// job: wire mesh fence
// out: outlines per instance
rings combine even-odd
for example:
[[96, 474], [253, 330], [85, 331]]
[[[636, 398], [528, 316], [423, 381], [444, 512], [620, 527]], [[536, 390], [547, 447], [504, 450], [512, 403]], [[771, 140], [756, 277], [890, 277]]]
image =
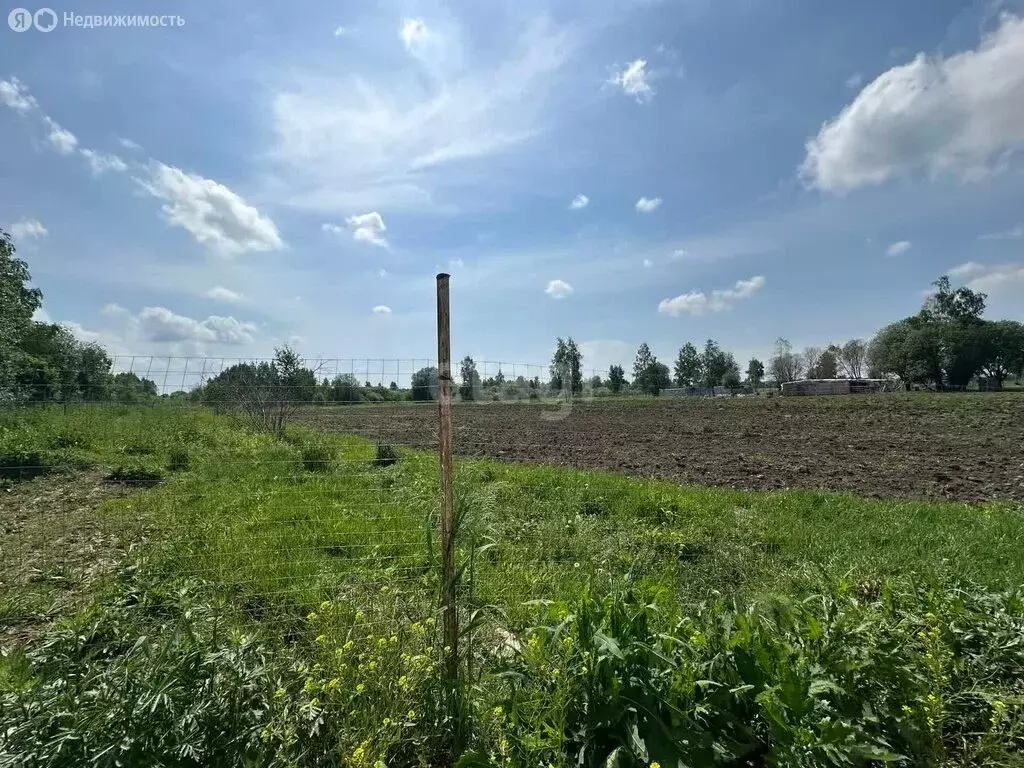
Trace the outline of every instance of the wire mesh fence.
[[[444, 585], [441, 487], [439, 477], [438, 365], [436, 359], [251, 359], [137, 355], [111, 358], [108, 366], [60, 370], [48, 380], [23, 381], [18, 392], [0, 400], [0, 477], [5, 484], [0, 542], [0, 599], [5, 600], [1, 622], [7, 635], [30, 632], [85, 595], [92, 584], [114, 577], [139, 554], [157, 560], [163, 572], [208, 585], [245, 615], [286, 635], [317, 630], [309, 618], [323, 604], [353, 606], [347, 628], [374, 631], [435, 615]], [[563, 441], [570, 460], [569, 423], [562, 420], [577, 401], [592, 396], [595, 383], [581, 371], [576, 399], [552, 381], [550, 366], [477, 360], [472, 372], [453, 371], [452, 449], [455, 457], [454, 494], [461, 527], [453, 544], [479, 585], [459, 592], [467, 611], [477, 604], [507, 602], [500, 556], [470, 563], [476, 549], [507, 535], [505, 521], [488, 520], [476, 509], [493, 490], [481, 483], [473, 457], [525, 458], [532, 448], [517, 436], [524, 419], [549, 425], [544, 440]], [[551, 562], [549, 532], [513, 533], [517, 570], [529, 558]], [[523, 483], [535, 506], [566, 497], [565, 484]], [[496, 413], [482, 425], [470, 412]], [[521, 594], [542, 596], [539, 585]]]

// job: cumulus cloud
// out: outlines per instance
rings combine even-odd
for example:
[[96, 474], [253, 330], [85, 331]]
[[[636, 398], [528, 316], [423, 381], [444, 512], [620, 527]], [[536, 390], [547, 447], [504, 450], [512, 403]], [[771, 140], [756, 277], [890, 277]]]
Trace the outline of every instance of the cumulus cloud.
[[569, 207], [573, 210], [579, 210], [585, 208], [589, 203], [589, 199], [586, 195], [580, 194], [575, 196], [571, 202]]
[[912, 247], [912, 243], [907, 240], [900, 240], [890, 244], [886, 250], [886, 256], [893, 257], [899, 256], [907, 252]]
[[69, 154], [75, 151], [79, 140], [69, 131], [65, 129], [49, 117], [45, 117], [44, 119], [49, 130], [47, 140], [51, 147], [61, 154]]
[[759, 292], [766, 282], [764, 276], [755, 276], [749, 279], [737, 281], [732, 288], [712, 291], [710, 295], [700, 291], [691, 291], [670, 299], [663, 299], [658, 306], [658, 312], [672, 316], [679, 316], [683, 314], [700, 315], [710, 312], [721, 312], [729, 309], [738, 301], [751, 298]]
[[376, 305], [371, 310], [373, 314], [384, 315], [393, 313], [392, 312], [391, 308], [385, 305]]
[[222, 286], [215, 286], [206, 291], [205, 296], [213, 300], [228, 303], [241, 303], [245, 298], [242, 294]]
[[387, 230], [382, 217], [377, 211], [354, 215], [346, 218], [345, 223], [356, 241], [364, 242], [383, 247], [388, 247], [387, 241], [381, 234]]
[[15, 76], [8, 80], [0, 80], [0, 103], [22, 114], [25, 114], [38, 106], [36, 100], [29, 92], [26, 86]]
[[84, 343], [100, 343], [103, 339], [103, 335], [97, 332], [86, 330], [81, 324], [71, 321], [63, 321], [59, 324], [67, 329], [75, 338]]
[[664, 201], [659, 197], [652, 198], [642, 197], [636, 202], [635, 206], [636, 210], [641, 213], [650, 213], [658, 209]]
[[430, 31], [425, 22], [422, 18], [404, 18], [399, 31], [399, 36], [406, 48], [411, 49], [426, 42], [430, 36]]
[[10, 233], [16, 240], [20, 240], [32, 238], [40, 238], [48, 235], [48, 230], [39, 220], [24, 218], [10, 226]]
[[561, 299], [566, 297], [573, 293], [573, 287], [568, 283], [559, 279], [554, 279], [549, 282], [547, 287], [545, 293], [555, 299]]
[[184, 228], [199, 242], [224, 255], [231, 255], [254, 251], [271, 251], [283, 248], [284, 244], [273, 222], [227, 187], [213, 180], [156, 162], [151, 168], [149, 179], [140, 183], [153, 196], [166, 201], [162, 208], [166, 222]]
[[650, 74], [647, 69], [647, 61], [643, 59], [636, 59], [614, 74], [610, 81], [614, 85], [620, 87], [625, 94], [634, 97], [640, 104], [654, 97], [654, 90], [649, 82]]
[[218, 343], [229, 345], [240, 345], [252, 343], [258, 328], [252, 323], [239, 321], [233, 317], [210, 316], [200, 321], [183, 315], [179, 315], [164, 307], [145, 307], [139, 314], [137, 320], [144, 339], [156, 343], [188, 341]]
[[126, 163], [119, 157], [113, 154], [105, 154], [89, 149], [81, 149], [80, 153], [86, 160], [93, 175], [100, 176], [109, 171], [122, 172], [126, 171], [128, 167]]
[[997, 168], [1024, 140], [1024, 35], [1024, 19], [1005, 13], [997, 30], [983, 39], [978, 48], [944, 58], [919, 54], [909, 63], [890, 69], [863, 88], [857, 97], [808, 141], [801, 173], [808, 185], [835, 193], [884, 182], [894, 177], [922, 171], [934, 177], [947, 172], [965, 181], [980, 178]]

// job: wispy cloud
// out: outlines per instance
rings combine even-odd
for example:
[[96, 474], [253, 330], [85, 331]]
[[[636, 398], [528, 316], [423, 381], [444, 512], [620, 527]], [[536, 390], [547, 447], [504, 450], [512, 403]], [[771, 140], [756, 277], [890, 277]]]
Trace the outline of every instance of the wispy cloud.
[[123, 172], [127, 170], [128, 166], [119, 156], [112, 154], [106, 154], [89, 149], [81, 149], [80, 153], [86, 160], [92, 173], [98, 177], [109, 171], [118, 172]]
[[[483, 64], [457, 48], [457, 34], [445, 39], [446, 66], [419, 70], [415, 67], [355, 74], [340, 78], [333, 69], [303, 73], [278, 88], [271, 105], [276, 144], [271, 155], [274, 165], [270, 183], [284, 203], [307, 209], [334, 213], [358, 208], [436, 208], [435, 192], [446, 189], [443, 170], [470, 159], [479, 160], [510, 150], [537, 135], [550, 117], [548, 97], [557, 80], [555, 76], [574, 51], [574, 38], [543, 19], [525, 28], [499, 65]], [[404, 38], [414, 44], [424, 33], [413, 23]]]
[[1003, 231], [979, 235], [979, 240], [1005, 240], [1024, 239], [1024, 225], [1020, 225], [1011, 229]]
[[33, 238], [40, 238], [48, 235], [48, 231], [44, 225], [39, 220], [24, 218], [10, 226], [10, 234], [17, 240]]
[[213, 300], [228, 303], [238, 304], [244, 301], [244, 297], [242, 294], [222, 286], [215, 286], [206, 291], [205, 296]]
[[638, 103], [643, 103], [653, 98], [655, 92], [649, 81], [650, 73], [647, 69], [647, 61], [643, 59], [636, 59], [628, 64], [612, 76], [610, 83], [620, 87], [625, 94], [634, 98]]
[[569, 207], [573, 210], [579, 210], [585, 208], [589, 203], [589, 199], [586, 195], [580, 194], [575, 196], [571, 202]]
[[886, 255], [889, 257], [896, 257], [905, 253], [911, 249], [912, 243], [907, 240], [900, 240], [892, 243], [886, 248]]

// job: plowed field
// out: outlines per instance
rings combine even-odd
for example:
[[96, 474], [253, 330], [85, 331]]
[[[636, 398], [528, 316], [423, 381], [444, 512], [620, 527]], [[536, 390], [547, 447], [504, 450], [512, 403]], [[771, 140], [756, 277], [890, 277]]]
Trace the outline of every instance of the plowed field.
[[[586, 403], [565, 410], [538, 404], [458, 404], [453, 408], [454, 444], [457, 455], [491, 457], [503, 460], [611, 470], [629, 475], [672, 479], [684, 484], [734, 487], [753, 490], [794, 488], [843, 490], [870, 496], [897, 498], [941, 498], [971, 501], [998, 499], [1024, 500], [1024, 394], [917, 394], [894, 395], [791, 398], [698, 398]], [[436, 404], [409, 406], [358, 406], [306, 411], [302, 419], [325, 430], [358, 434], [406, 446], [436, 446], [437, 414]]]

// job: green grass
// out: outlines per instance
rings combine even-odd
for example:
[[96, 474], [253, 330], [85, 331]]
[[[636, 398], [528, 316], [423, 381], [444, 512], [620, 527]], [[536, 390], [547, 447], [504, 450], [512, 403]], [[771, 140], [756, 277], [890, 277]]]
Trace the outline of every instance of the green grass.
[[[373, 765], [371, 750], [397, 764], [437, 758], [439, 721], [437, 675], [425, 671], [441, 654], [433, 623], [438, 591], [437, 456], [402, 448], [395, 463], [381, 466], [374, 442], [291, 426], [284, 440], [247, 433], [225, 418], [191, 408], [113, 406], [35, 409], [0, 415], [0, 455], [38, 454], [70, 483], [85, 470], [112, 478], [152, 471], [157, 484], [102, 503], [97, 516], [123, 532], [145, 532], [145, 543], [125, 555], [118, 570], [91, 588], [93, 608], [68, 611], [40, 652], [27, 645], [0, 662], [0, 695], [12, 696], [26, 686], [41, 697], [40, 681], [60, 677], [77, 665], [98, 663], [80, 638], [93, 635], [114, 648], [96, 677], [82, 677], [83, 690], [109, 675], [160, 675], [161, 653], [169, 666], [184, 663], [172, 648], [246, 648], [236, 659], [276, 697], [260, 736], [222, 743], [224, 754], [253, 754], [272, 748], [300, 763], [313, 755], [294, 753], [296, 728], [317, 720], [312, 698], [344, 720], [323, 754], [346, 750], [353, 765]], [[510, 743], [521, 761], [553, 760], [566, 743], [524, 743], [524, 732], [484, 714], [482, 707], [518, 707], [522, 727], [551, 728], [556, 705], [540, 712], [534, 696], [488, 675], [506, 663], [497, 625], [527, 637], [538, 622], [558, 624], [586, 609], [611, 622], [611, 614], [591, 597], [630, 591], [655, 601], [662, 631], [678, 633], [683, 616], [706, 616], [705, 635], [729, 610], [771, 599], [835, 601], [832, 617], [804, 616], [797, 624], [836, 620], [836, 611], [854, 614], [862, 608], [845, 597], [856, 592], [882, 601], [882, 584], [969, 582], [991, 594], [1024, 583], [1024, 529], [1020, 504], [964, 504], [869, 500], [843, 494], [801, 491], [758, 493], [686, 487], [605, 473], [459, 459], [455, 480], [462, 578], [460, 600], [466, 620], [476, 607], [487, 617], [471, 641], [476, 681], [469, 706], [476, 745]], [[0, 625], [37, 613], [59, 617], [60, 610], [14, 579], [0, 583]], [[884, 611], [863, 617], [910, 639], [920, 627]], [[148, 652], [132, 648], [133, 637], [158, 630], [170, 638]], [[6, 552], [48, 545], [13, 534], [2, 541]], [[586, 663], [574, 656], [557, 664], [581, 664], [575, 686], [587, 679]], [[543, 678], [555, 662], [526, 655], [523, 664], [541, 664]], [[7, 480], [14, 494], [43, 480]], [[917, 681], [914, 696], [940, 683]], [[193, 706], [191, 693], [181, 690], [180, 707]], [[840, 598], [820, 590], [839, 583]], [[539, 672], [532, 667], [517, 673], [527, 680]], [[33, 720], [33, 729], [63, 728]], [[647, 612], [644, 597], [633, 610]], [[571, 685], [563, 694], [584, 695]]]

